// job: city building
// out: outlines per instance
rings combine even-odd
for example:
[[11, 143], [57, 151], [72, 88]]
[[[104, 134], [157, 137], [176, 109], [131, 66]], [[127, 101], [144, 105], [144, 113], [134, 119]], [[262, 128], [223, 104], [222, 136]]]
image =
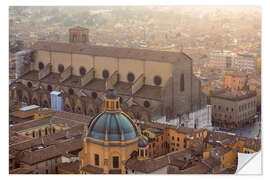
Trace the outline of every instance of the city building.
[[217, 93], [213, 93], [211, 97], [210, 98], [211, 104], [213, 108], [212, 111], [212, 125], [217, 126], [225, 128], [240, 128], [251, 124], [255, 122], [256, 108], [257, 101], [256, 100], [256, 92], [252, 91], [244, 91], [228, 90], [224, 90], [226, 91], [221, 91]]
[[233, 63], [235, 56], [232, 52], [228, 51], [212, 51], [210, 55], [210, 59], [209, 64], [216, 68], [224, 70], [225, 69], [229, 69], [233, 67]]
[[243, 90], [244, 88], [248, 89], [247, 84], [248, 80], [248, 76], [246, 74], [242, 73], [238, 72], [240, 73], [228, 73], [224, 75], [225, 79], [224, 84], [224, 88], [228, 88], [238, 90]]
[[232, 66], [235, 68], [240, 69], [238, 70], [244, 71], [249, 73], [253, 73], [256, 72], [256, 66], [257, 68], [256, 61], [256, 57], [254, 55], [245, 53], [238, 53], [236, 57], [234, 58]]
[[177, 126], [181, 126], [191, 128], [208, 128], [212, 127], [212, 119], [211, 121], [212, 113], [212, 109], [211, 105], [205, 105], [207, 106], [203, 107], [200, 109], [189, 112], [184, 112], [180, 114], [176, 115], [178, 116], [174, 118], [167, 118], [164, 116], [156, 118], [158, 119], [153, 120], [151, 120], [159, 123]]
[[[63, 99], [63, 105], [64, 111], [73, 112], [93, 116], [102, 111], [104, 94], [112, 84], [119, 94], [122, 107], [132, 118], [146, 120], [151, 120], [151, 116], [164, 115], [172, 117], [178, 113], [190, 111], [194, 110], [206, 105], [206, 96], [200, 91], [200, 82], [192, 73], [192, 59], [182, 52], [175, 52], [157, 51], [142, 49], [124, 48], [92, 46], [87, 43], [76, 43], [72, 41], [68, 43], [38, 41], [33, 45], [31, 50], [17, 55], [21, 65], [20, 71], [17, 71], [18, 79], [10, 85], [10, 99], [15, 99], [19, 102], [24, 102], [28, 104], [35, 104], [41, 107], [51, 107], [50, 91], [60, 91]], [[84, 39], [82, 34], [86, 33], [86, 30], [75, 28], [70, 31], [72, 37], [77, 35], [78, 39]], [[27, 63], [21, 62], [24, 58]]]
[[[81, 174], [100, 174], [109, 173], [128, 173], [132, 174], [136, 173], [177, 174], [210, 174], [227, 173], [234, 174], [236, 167], [237, 153], [254, 153], [260, 151], [261, 145], [260, 139], [255, 139], [238, 136], [228, 133], [199, 129], [189, 128], [151, 122], [141, 123], [137, 126], [130, 117], [119, 109], [120, 99], [113, 90], [109, 90], [104, 103], [106, 107], [103, 112], [97, 115], [93, 118], [83, 115], [44, 108], [40, 108], [34, 114], [34, 120], [23, 122], [19, 122], [10, 128], [9, 141], [9, 150], [10, 174]], [[46, 133], [46, 125], [47, 129], [51, 127], [57, 130]], [[26, 132], [37, 132], [35, 135]]]

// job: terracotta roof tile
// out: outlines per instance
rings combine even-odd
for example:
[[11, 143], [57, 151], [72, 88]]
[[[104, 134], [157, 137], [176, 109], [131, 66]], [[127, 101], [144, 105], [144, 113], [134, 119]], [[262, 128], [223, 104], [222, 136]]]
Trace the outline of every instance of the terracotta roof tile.
[[139, 160], [136, 158], [129, 159], [126, 163], [126, 167], [133, 170], [145, 173], [150, 173], [157, 170], [162, 168], [168, 165], [168, 158], [167, 156], [163, 156], [163, 157], [153, 159], [143, 160]]
[[88, 164], [89, 165], [87, 165], [82, 168], [81, 169], [81, 170], [94, 174], [103, 174], [104, 173], [104, 169], [102, 168], [95, 167]]
[[95, 56], [100, 56], [126, 58], [137, 59], [155, 61], [163, 62], [174, 63], [179, 61], [179, 59], [183, 59], [188, 61], [192, 60], [185, 54], [180, 52], [176, 52], [158, 51], [142, 49], [126, 48], [108, 47], [96, 46], [92, 46], [88, 44], [77, 44], [69, 43], [51, 42], [39, 41], [33, 45], [32, 48], [36, 50], [44, 50], [48, 51], [50, 50], [58, 52], [73, 53], [83, 54], [87, 54]]
[[72, 162], [68, 163], [69, 162], [58, 164], [58, 169], [61, 169], [67, 172], [69, 172], [73, 174], [80, 174], [79, 165], [79, 161], [74, 161], [76, 162]]

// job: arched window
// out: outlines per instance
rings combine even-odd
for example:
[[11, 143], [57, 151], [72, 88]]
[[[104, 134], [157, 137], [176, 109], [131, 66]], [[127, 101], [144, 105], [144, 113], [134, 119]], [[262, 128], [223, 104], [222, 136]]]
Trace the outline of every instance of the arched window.
[[130, 82], [133, 82], [135, 78], [134, 74], [131, 72], [129, 72], [127, 76], [127, 80]]
[[84, 67], [80, 67], [79, 71], [81, 76], [84, 76], [86, 73], [86, 69]]
[[97, 154], [95, 154], [95, 165], [98, 166], [99, 166], [99, 155]]
[[45, 67], [44, 66], [43, 62], [39, 62], [38, 66], [39, 70], [41, 70]]
[[52, 86], [50, 85], [48, 85], [47, 88], [48, 91], [52, 91]]
[[69, 94], [72, 95], [74, 94], [74, 92], [72, 88], [69, 89]]
[[184, 74], [181, 74], [180, 81], [180, 91], [184, 91]]
[[97, 97], [97, 93], [96, 92], [92, 92], [91, 96], [92, 94], [92, 98], [96, 99]]
[[121, 96], [119, 99], [119, 100], [121, 104], [123, 100]]
[[141, 157], [144, 157], [144, 150], [141, 149], [140, 152]]
[[150, 108], [150, 104], [149, 101], [145, 100], [147, 101], [144, 101], [144, 107], [148, 108], [149, 106]]
[[113, 156], [113, 168], [119, 168], [119, 157], [117, 156]]
[[162, 81], [160, 76], [155, 76], [154, 79], [154, 84], [158, 86], [159, 85], [160, 85]]
[[104, 79], [107, 79], [109, 76], [109, 71], [105, 69], [105, 71], [104, 69], [102, 74]]
[[64, 65], [60, 64], [58, 66], [58, 70], [60, 73], [64, 72]]
[[30, 89], [32, 87], [32, 83], [29, 81], [27, 84], [27, 85]]

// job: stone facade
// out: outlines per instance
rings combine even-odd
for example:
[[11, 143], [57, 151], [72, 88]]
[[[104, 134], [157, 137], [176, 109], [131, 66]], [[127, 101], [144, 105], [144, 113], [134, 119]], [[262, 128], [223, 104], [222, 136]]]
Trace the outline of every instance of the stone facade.
[[249, 124], [253, 122], [255, 120], [253, 119], [256, 114], [256, 95], [255, 91], [245, 95], [239, 96], [225, 96], [222, 94], [215, 95], [210, 98], [213, 111], [213, 125], [228, 128], [239, 128]]

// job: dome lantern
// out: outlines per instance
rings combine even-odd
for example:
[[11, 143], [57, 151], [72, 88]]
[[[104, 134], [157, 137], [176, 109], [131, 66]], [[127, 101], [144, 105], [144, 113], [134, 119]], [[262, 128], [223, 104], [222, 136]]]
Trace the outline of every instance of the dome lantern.
[[121, 111], [120, 104], [120, 99], [112, 86], [111, 85], [105, 97], [105, 111], [113, 112], [117, 112]]

